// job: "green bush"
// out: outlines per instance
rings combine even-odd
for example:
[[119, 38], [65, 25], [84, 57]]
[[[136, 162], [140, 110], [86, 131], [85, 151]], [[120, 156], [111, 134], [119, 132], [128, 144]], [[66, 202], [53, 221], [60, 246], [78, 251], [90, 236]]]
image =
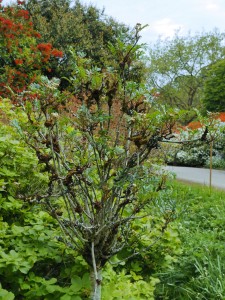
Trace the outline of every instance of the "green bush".
[[1, 279], [0, 294], [0, 299], [73, 299], [83, 299], [88, 298], [90, 291], [89, 271], [82, 257], [75, 257], [76, 253], [68, 247], [56, 239], [62, 235], [54, 219], [39, 206], [25, 202], [22, 198], [27, 197], [36, 190], [40, 191], [47, 183], [47, 176], [39, 173], [40, 167], [31, 150], [26, 147], [20, 140], [18, 133], [11, 126], [7, 125], [6, 119], [4, 124], [0, 122], [0, 205], [1, 209], [0, 224], [0, 232], [1, 236], [0, 245], [0, 275]]

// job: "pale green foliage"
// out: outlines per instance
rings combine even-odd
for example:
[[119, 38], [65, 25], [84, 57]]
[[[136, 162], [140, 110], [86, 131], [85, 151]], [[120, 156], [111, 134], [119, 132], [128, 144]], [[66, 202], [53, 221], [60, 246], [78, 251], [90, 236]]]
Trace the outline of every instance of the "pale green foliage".
[[[36, 299], [59, 299], [65, 295], [68, 299], [81, 299], [90, 293], [90, 284], [88, 270], [87, 266], [81, 257], [74, 258], [74, 252], [69, 250], [61, 243], [56, 240], [60, 233], [53, 218], [38, 206], [30, 204], [28, 199], [30, 195], [45, 188], [49, 179], [46, 174], [40, 172], [41, 168], [33, 152], [24, 144], [16, 128], [9, 125], [11, 121], [17, 128], [18, 124], [13, 120], [15, 116], [20, 120], [24, 120], [24, 115], [19, 109], [16, 111], [11, 110], [12, 104], [7, 100], [1, 100], [1, 111], [4, 123], [0, 122], [0, 205], [1, 209], [0, 226], [1, 241], [0, 242], [0, 275], [1, 279], [0, 296], [1, 299], [17, 299], [20, 297], [31, 300]], [[76, 278], [79, 282], [79, 289], [77, 287]], [[26, 198], [26, 202], [22, 201]]]
[[11, 292], [9, 292], [1, 287], [1, 283], [0, 285], [0, 295], [1, 299], [4, 299], [11, 300], [15, 299], [15, 297], [13, 293]]
[[[47, 185], [47, 176], [43, 173], [39, 173], [40, 167], [34, 154], [26, 145], [20, 137], [20, 132], [18, 132], [18, 120], [24, 120], [26, 123], [26, 116], [18, 110], [13, 111], [11, 102], [5, 98], [1, 100], [0, 108], [5, 124], [0, 123], [0, 154], [1, 160], [0, 165], [1, 183], [0, 187], [2, 191], [6, 191], [12, 195], [22, 196], [24, 197], [31, 194]], [[9, 125], [13, 123], [13, 127]]]
[[102, 298], [104, 300], [114, 300], [118, 299], [135, 300], [143, 299], [150, 300], [154, 300], [154, 295], [155, 285], [159, 282], [158, 278], [150, 277], [146, 282], [141, 275], [137, 275], [133, 270], [128, 273], [126, 269], [122, 269], [119, 273], [114, 271], [112, 267], [109, 264], [103, 274], [106, 281], [103, 285]]

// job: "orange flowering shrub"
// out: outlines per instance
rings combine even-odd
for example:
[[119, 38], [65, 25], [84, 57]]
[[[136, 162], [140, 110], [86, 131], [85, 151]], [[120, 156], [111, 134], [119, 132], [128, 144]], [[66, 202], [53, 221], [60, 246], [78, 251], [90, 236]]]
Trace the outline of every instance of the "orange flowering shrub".
[[192, 130], [198, 129], [203, 127], [204, 126], [200, 123], [202, 122], [197, 121], [193, 121], [191, 122], [187, 125], [187, 129], [188, 128]]
[[219, 120], [220, 118], [221, 122], [225, 122], [225, 112], [220, 112], [218, 118]]
[[[204, 126], [201, 122], [197, 121], [193, 121], [189, 123], [186, 127], [187, 128], [193, 130], [201, 128]], [[215, 120], [220, 120], [221, 122], [225, 122], [225, 112], [219, 112], [215, 114], [211, 117]]]
[[25, 90], [29, 84], [36, 80], [43, 70], [49, 70], [49, 63], [52, 58], [61, 58], [64, 54], [57, 49], [54, 49], [50, 43], [42, 44], [38, 44], [37, 39], [42, 36], [34, 30], [28, 11], [23, 8], [24, 1], [17, 1], [17, 7], [2, 7], [0, 2], [0, 51], [1, 55], [0, 62], [0, 96], [6, 97], [10, 92], [19, 93]]

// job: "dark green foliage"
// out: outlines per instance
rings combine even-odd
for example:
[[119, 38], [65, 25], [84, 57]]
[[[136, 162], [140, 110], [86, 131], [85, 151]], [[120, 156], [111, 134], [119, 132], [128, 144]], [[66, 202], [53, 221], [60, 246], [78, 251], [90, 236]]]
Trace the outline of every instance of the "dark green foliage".
[[212, 65], [207, 68], [208, 70], [206, 73], [206, 79], [204, 85], [204, 90], [203, 101], [205, 105], [205, 109], [212, 112], [224, 112], [225, 110], [225, 60], [219, 60], [219, 61]]
[[[64, 56], [58, 65], [51, 65], [51, 72], [47, 74], [50, 77], [54, 77], [62, 78], [61, 87], [68, 87], [68, 81], [64, 80], [65, 77], [69, 78], [73, 69], [73, 58], [69, 50], [73, 49], [77, 53], [82, 53], [86, 58], [91, 58], [93, 63], [100, 68], [105, 68], [106, 65], [114, 66], [117, 62], [109, 49], [108, 44], [115, 44], [118, 38], [122, 39], [125, 44], [131, 43], [132, 37], [131, 31], [128, 26], [117, 22], [113, 19], [105, 15], [103, 10], [99, 9], [92, 5], [83, 5], [78, 1], [70, 5], [70, 1], [65, 0], [43, 1], [29, 0], [26, 5], [31, 15], [36, 30], [41, 33], [40, 42], [50, 42], [59, 49], [64, 51]], [[143, 63], [139, 63], [139, 78], [144, 68]]]

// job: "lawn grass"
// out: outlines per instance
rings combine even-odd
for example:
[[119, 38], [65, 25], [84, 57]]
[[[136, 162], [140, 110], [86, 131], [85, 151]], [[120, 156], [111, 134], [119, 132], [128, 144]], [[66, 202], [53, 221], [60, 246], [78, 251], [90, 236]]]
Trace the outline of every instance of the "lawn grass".
[[176, 203], [177, 217], [176, 221], [178, 225], [180, 238], [182, 242], [183, 253], [172, 270], [160, 275], [161, 283], [158, 287], [156, 299], [179, 299], [183, 300], [188, 299], [202, 299], [206, 300], [225, 299], [225, 191], [223, 191], [199, 185], [175, 181], [169, 183], [172, 191], [171, 195]]

